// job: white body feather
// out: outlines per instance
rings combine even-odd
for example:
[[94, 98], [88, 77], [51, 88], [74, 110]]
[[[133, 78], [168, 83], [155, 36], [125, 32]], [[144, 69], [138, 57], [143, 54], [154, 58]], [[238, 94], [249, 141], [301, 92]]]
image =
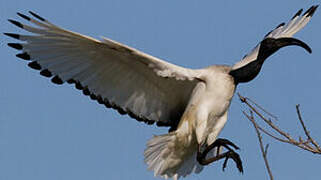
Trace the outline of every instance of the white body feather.
[[154, 171], [155, 175], [160, 176], [178, 178], [182, 176], [184, 177], [193, 172], [197, 173], [201, 171], [203, 167], [196, 161], [196, 154], [199, 144], [212, 144], [216, 139], [223, 128], [227, 120], [227, 112], [235, 90], [235, 85], [232, 77], [228, 73], [231, 67], [223, 66], [212, 66], [203, 70], [200, 77], [205, 82], [199, 82], [196, 86], [192, 94], [191, 99], [181, 119], [177, 131], [164, 135], [155, 137], [148, 142], [145, 152], [145, 161], [148, 165], [148, 168]]

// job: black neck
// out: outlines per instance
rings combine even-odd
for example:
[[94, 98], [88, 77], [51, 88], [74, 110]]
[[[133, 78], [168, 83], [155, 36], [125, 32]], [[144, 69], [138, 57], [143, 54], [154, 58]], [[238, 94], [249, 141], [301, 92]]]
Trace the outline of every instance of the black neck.
[[254, 79], [259, 73], [265, 60], [270, 56], [281, 48], [286, 46], [295, 45], [299, 46], [305, 49], [309, 52], [311, 53], [311, 51], [310, 47], [303, 42], [297, 39], [291, 38], [281, 38], [277, 39], [271, 38], [265, 38], [260, 44], [260, 46], [258, 54], [257, 59], [256, 59], [240, 68], [233, 70], [229, 73], [234, 79], [236, 84], [248, 82]]
[[243, 83], [248, 82], [252, 80], [257, 76], [260, 71], [264, 61], [260, 61], [256, 60], [248, 64], [247, 65], [235, 70], [230, 71], [229, 75], [230, 74], [233, 77], [236, 84], [241, 83]]

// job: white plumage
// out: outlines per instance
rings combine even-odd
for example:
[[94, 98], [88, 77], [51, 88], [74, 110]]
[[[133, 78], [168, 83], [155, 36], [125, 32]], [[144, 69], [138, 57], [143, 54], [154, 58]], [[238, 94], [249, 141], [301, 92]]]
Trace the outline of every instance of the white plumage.
[[[289, 45], [298, 45], [311, 52], [307, 45], [297, 40], [289, 43], [291, 37], [308, 23], [318, 6], [313, 6], [301, 17], [301, 10], [286, 24], [282, 24], [266, 35], [263, 41], [239, 62], [232, 66], [215, 65], [202, 69], [195, 70], [181, 67], [164, 61], [127, 46], [106, 38], [99, 40], [60, 28], [30, 11], [35, 18], [31, 18], [19, 13], [17, 14], [37, 26], [29, 26], [13, 20], [8, 21], [34, 34], [32, 35], [21, 35], [9, 33], [4, 33], [25, 43], [9, 43], [10, 46], [23, 52], [16, 56], [26, 60], [31, 60], [29, 67], [39, 70], [42, 76], [52, 77], [52, 82], [59, 84], [66, 82], [73, 84], [93, 99], [109, 108], [113, 108], [138, 120], [151, 124], [155, 122], [160, 126], [167, 126], [171, 127], [169, 134], [157, 136], [148, 141], [144, 155], [148, 168], [154, 172], [155, 176], [177, 179], [193, 172], [198, 174], [204, 167], [197, 161], [197, 155], [200, 146], [212, 144], [217, 138], [227, 120], [228, 109], [238, 83], [247, 82], [253, 79], [259, 72], [264, 60], [271, 54], [275, 52], [274, 47], [280, 48]], [[272, 40], [277, 43], [273, 45], [267, 40]]]

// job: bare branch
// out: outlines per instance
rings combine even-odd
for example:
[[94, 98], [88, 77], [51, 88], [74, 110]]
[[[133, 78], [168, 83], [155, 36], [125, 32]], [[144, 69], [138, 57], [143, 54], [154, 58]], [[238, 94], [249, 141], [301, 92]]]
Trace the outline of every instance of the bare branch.
[[290, 134], [281, 129], [272, 122], [271, 119], [266, 118], [259, 110], [275, 119], [275, 116], [270, 113], [253, 101], [248, 98], [241, 96], [238, 92], [238, 95], [242, 103], [244, 103], [249, 107], [251, 114], [251, 115], [246, 114], [248, 113], [243, 112], [246, 117], [252, 122], [252, 118], [254, 121], [253, 113], [259, 117], [262, 120], [270, 127], [275, 131], [273, 132], [277, 134], [280, 136], [285, 138], [286, 139], [280, 138], [274, 135], [267, 130], [256, 124], [256, 128], [260, 131], [278, 141], [285, 143], [291, 144], [305, 150], [312, 152], [312, 153], [321, 154], [321, 149], [317, 142], [312, 138], [303, 121], [299, 107], [299, 105], [296, 106], [298, 118], [304, 131], [307, 138], [307, 140], [303, 140], [302, 137], [299, 137], [299, 140], [295, 140]]
[[266, 144], [264, 152], [267, 157], [267, 153], [269, 146], [269, 144]]
[[[283, 139], [275, 136], [276, 135], [273, 135], [266, 130], [261, 127], [258, 125], [257, 124], [258, 129], [264, 133], [265, 134], [279, 141], [287, 143], [291, 143], [289, 142], [291, 141]], [[243, 113], [249, 120], [250, 118], [250, 116], [246, 113], [243, 111]]]
[[247, 97], [246, 100], [252, 103], [261, 110], [265, 113], [272, 117], [273, 119], [277, 120], [278, 119], [277, 116], [276, 116], [269, 112], [264, 108], [251, 99]]
[[290, 135], [286, 133], [281, 130], [275, 125], [273, 124], [271, 120], [266, 118], [253, 106], [248, 102], [248, 98], [241, 96], [238, 92], [238, 96], [240, 97], [241, 102], [245, 103], [249, 108], [265, 122], [272, 128], [280, 134], [285, 137], [289, 140], [293, 140]]
[[[300, 105], [296, 105], [296, 109], [299, 121], [304, 131], [305, 135], [307, 138], [305, 141], [300, 135], [297, 141], [288, 133], [287, 133], [277, 126], [272, 122], [271, 118], [266, 118], [263, 113], [268, 116], [272, 117], [272, 119], [277, 120], [276, 116], [270, 113], [261, 106], [254, 101], [246, 97], [241, 96], [238, 92], [238, 95], [242, 103], [246, 104], [250, 110], [250, 115], [244, 111], [242, 112], [245, 116], [253, 125], [256, 131], [259, 142], [260, 148], [265, 164], [267, 170], [270, 178], [270, 180], [273, 180], [274, 178], [267, 159], [267, 155], [269, 144], [267, 144], [264, 149], [261, 132], [276, 140], [280, 142], [287, 143], [316, 154], [321, 154], [321, 149], [318, 143], [311, 137], [310, 133], [307, 129], [300, 112]], [[266, 123], [272, 130], [268, 131], [268, 130], [258, 125], [255, 120], [254, 114]]]
[[260, 146], [261, 151], [265, 164], [266, 167], [270, 178], [270, 180], [273, 180], [274, 178], [267, 159], [267, 155], [268, 143], [265, 148], [264, 150], [264, 148], [261, 134], [257, 125], [255, 121], [253, 116], [251, 115], [249, 119], [252, 123], [256, 131], [258, 138]]
[[[300, 108], [299, 109], [300, 105], [298, 104], [297, 103], [296, 107], [298, 118], [304, 131], [306, 136], [307, 136], [308, 140], [306, 141], [311, 141], [311, 142], [314, 146], [314, 147], [320, 151], [321, 151], [321, 149], [317, 142], [315, 142], [315, 140], [311, 138], [310, 133], [307, 129], [304, 123], [301, 115]], [[303, 143], [307, 145], [309, 144], [305, 143]]]

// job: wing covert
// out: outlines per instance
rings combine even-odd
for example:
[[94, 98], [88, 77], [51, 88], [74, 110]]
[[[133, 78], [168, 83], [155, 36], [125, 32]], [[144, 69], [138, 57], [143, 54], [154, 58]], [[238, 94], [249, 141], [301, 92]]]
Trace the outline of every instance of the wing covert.
[[101, 41], [96, 39], [63, 29], [53, 24], [32, 12], [30, 12], [36, 19], [18, 13], [19, 16], [36, 25], [36, 27], [26, 25], [14, 20], [8, 20], [13, 24], [23, 29], [32, 33], [32, 35], [21, 35], [9, 33], [4, 33], [10, 37], [26, 42], [24, 43], [9, 43], [8, 45], [23, 52], [16, 56], [26, 60], [31, 60], [28, 66], [36, 70], [40, 70], [40, 74], [46, 77], [52, 77], [51, 81], [57, 84], [62, 84], [66, 82], [74, 84], [76, 88], [82, 90], [84, 94], [104, 105], [109, 108], [113, 108], [122, 114], [127, 114], [133, 118], [151, 124], [155, 122], [161, 126], [170, 126], [175, 127], [185, 109], [193, 89], [198, 81], [199, 71], [185, 68], [169, 63], [112, 40], [105, 38]]

